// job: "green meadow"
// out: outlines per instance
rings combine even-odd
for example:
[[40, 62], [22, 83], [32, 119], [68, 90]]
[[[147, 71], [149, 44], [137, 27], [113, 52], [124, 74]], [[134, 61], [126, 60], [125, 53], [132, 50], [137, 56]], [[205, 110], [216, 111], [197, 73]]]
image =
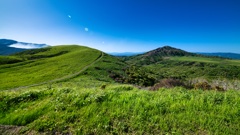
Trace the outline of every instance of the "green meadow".
[[0, 96], [1, 101], [0, 122], [3, 125], [13, 125], [22, 126], [19, 133], [25, 134], [36, 133], [56, 134], [57, 133], [66, 134], [70, 133], [75, 134], [238, 134], [240, 126], [239, 122], [240, 118], [240, 95], [239, 91], [232, 91], [223, 92], [195, 90], [188, 90], [180, 88], [167, 89], [163, 88], [156, 91], [152, 91], [140, 90], [130, 85], [108, 84], [105, 88], [101, 88], [102, 84], [98, 81], [93, 84], [84, 85], [91, 80], [79, 79], [83, 83], [79, 84], [67, 82], [52, 84], [52, 86], [43, 86], [20, 91], [2, 92]]
[[[219, 58], [211, 58], [192, 56], [169, 56], [151, 64], [135, 65], [136, 61], [130, 60], [132, 64], [122, 58], [114, 57], [97, 50], [80, 46], [57, 46], [36, 50], [32, 50], [19, 53], [9, 56], [1, 56], [0, 75], [0, 133], [5, 134], [94, 134], [196, 134], [215, 134], [219, 135], [232, 134], [238, 134], [240, 127], [240, 93], [238, 84], [220, 91], [211, 89], [189, 88], [180, 85], [175, 87], [175, 85], [168, 82], [168, 84], [153, 90], [152, 88], [163, 81], [162, 79], [180, 79], [186, 82], [192, 79], [202, 78], [207, 81], [212, 81], [215, 79], [224, 79], [230, 83], [234, 81], [239, 82], [239, 61]], [[173, 86], [169, 88], [164, 86]]]

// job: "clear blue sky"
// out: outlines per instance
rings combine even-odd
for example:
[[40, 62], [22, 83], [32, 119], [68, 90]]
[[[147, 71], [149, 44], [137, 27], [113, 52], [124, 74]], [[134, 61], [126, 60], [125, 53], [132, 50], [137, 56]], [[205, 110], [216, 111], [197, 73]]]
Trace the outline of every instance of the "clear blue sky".
[[167, 45], [194, 52], [235, 52], [240, 53], [240, 0], [0, 0], [0, 38], [7, 38], [25, 42], [46, 43], [51, 45], [70, 44], [78, 44], [88, 46], [102, 50], [106, 52], [143, 52]]

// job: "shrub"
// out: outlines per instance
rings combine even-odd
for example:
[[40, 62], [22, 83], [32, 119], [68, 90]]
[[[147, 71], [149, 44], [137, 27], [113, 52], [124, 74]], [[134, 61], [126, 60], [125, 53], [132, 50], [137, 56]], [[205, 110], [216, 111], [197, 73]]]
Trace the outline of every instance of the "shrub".
[[101, 67], [93, 67], [97, 70], [101, 70]]
[[199, 82], [194, 85], [194, 89], [208, 90], [212, 89], [211, 88], [211, 86], [208, 82], [204, 81], [206, 82]]
[[110, 72], [109, 73], [109, 77], [111, 78], [115, 81], [121, 83], [123, 83], [125, 78], [124, 76], [119, 74], [120, 73]]
[[158, 90], [158, 89], [163, 87], [167, 88], [171, 88], [181, 86], [185, 87], [185, 85], [181, 80], [177, 79], [174, 79], [170, 78], [168, 79], [164, 79], [160, 80], [160, 82], [154, 85], [151, 89], [152, 90]]
[[212, 87], [214, 90], [221, 91], [225, 91], [223, 87], [219, 86], [214, 86]]
[[125, 79], [125, 83], [135, 84], [136, 85], [143, 86], [147, 87], [145, 86], [150, 86], [154, 85], [155, 81], [156, 80], [154, 76], [151, 72], [151, 71], [145, 68], [141, 68], [134, 66], [127, 68], [125, 72], [127, 75], [127, 77]]
[[103, 86], [102, 84], [100, 88], [103, 90], [105, 89], [107, 85], [105, 84], [103, 84]]

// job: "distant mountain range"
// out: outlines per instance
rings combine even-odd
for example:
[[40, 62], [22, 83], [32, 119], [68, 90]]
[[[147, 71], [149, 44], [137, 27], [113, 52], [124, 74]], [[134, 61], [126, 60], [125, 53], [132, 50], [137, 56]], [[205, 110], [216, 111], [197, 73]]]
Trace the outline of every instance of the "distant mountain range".
[[[147, 52], [148, 53], [142, 52], [127, 52], [119, 53], [117, 52], [107, 53], [114, 56], [136, 56], [140, 55], [139, 58], [140, 60], [140, 56], [143, 57], [148, 57], [152, 59], [157, 58], [156, 61], [158, 56], [158, 55], [165, 56], [174, 56], [172, 55], [179, 56], [191, 56], [195, 55], [214, 56], [226, 58], [235, 59], [240, 59], [240, 54], [234, 53], [224, 53], [220, 52], [216, 53], [208, 53], [202, 52], [192, 53], [184, 51], [180, 49], [175, 48], [168, 46], [163, 46], [165, 47], [158, 48], [154, 50]], [[34, 49], [41, 48], [49, 46], [50, 45], [42, 44], [29, 43], [14, 41], [16, 40], [6, 39], [0, 39], [0, 55], [8, 55], [19, 52], [29, 49]]]
[[221, 53], [223, 52], [215, 53], [207, 53], [199, 52], [196, 54], [199, 54], [207, 56], [214, 56], [226, 58], [235, 59], [240, 59], [240, 54], [234, 53]]
[[34, 49], [46, 47], [49, 45], [43, 44], [27, 43], [23, 42], [19, 42], [14, 40], [6, 39], [0, 39], [0, 55], [8, 55], [19, 52], [29, 49]]
[[117, 52], [109, 52], [108, 54], [115, 56], [133, 56], [141, 54], [145, 53], [143, 52], [119, 52], [121, 53]]
[[163, 46], [165, 47], [161, 47], [147, 52], [130, 52], [116, 53], [118, 52], [114, 53], [107, 53], [114, 56], [134, 56], [138, 55], [144, 57], [148, 57], [163, 56], [181, 56], [192, 55], [190, 56], [194, 55], [194, 53], [190, 53], [182, 50], [180, 49], [175, 48], [168, 46]]
[[168, 55], [175, 56], [173, 55], [179, 56], [196, 55], [196, 54], [206, 56], [213, 56], [225, 58], [234, 59], [240, 59], [240, 54], [234, 53], [225, 53], [221, 52], [215, 53], [196, 52], [192, 53], [184, 51], [180, 49], [175, 48], [168, 46], [163, 46], [165, 47], [158, 48], [154, 50], [147, 52], [148, 53], [142, 52], [130, 52], [116, 53], [118, 52], [111, 53], [107, 53], [114, 56], [134, 56], [143, 54], [144, 55], [149, 55], [147, 56], [151, 55], [156, 56], [157, 53], [157, 55], [166, 56], [170, 56]]

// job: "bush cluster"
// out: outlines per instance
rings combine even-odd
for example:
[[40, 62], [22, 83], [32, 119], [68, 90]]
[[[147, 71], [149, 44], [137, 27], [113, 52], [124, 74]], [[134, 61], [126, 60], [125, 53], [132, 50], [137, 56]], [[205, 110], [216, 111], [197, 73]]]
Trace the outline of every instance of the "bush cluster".
[[159, 90], [161, 88], [167, 88], [182, 87], [188, 89], [193, 89], [206, 90], [210, 90], [225, 91], [226, 89], [222, 87], [223, 86], [217, 84], [211, 83], [205, 80], [203, 82], [202, 80], [194, 81], [193, 80], [186, 82], [188, 81], [183, 81], [179, 79], [167, 78], [169, 79], [164, 79], [160, 80], [160, 81], [150, 88], [150, 90]]
[[160, 88], [164, 88], [162, 87], [166, 88], [181, 87], [179, 86], [184, 87], [186, 86], [181, 80], [177, 79], [170, 78], [168, 79], [163, 79], [161, 80], [152, 87], [151, 86], [150, 90], [158, 90]]

